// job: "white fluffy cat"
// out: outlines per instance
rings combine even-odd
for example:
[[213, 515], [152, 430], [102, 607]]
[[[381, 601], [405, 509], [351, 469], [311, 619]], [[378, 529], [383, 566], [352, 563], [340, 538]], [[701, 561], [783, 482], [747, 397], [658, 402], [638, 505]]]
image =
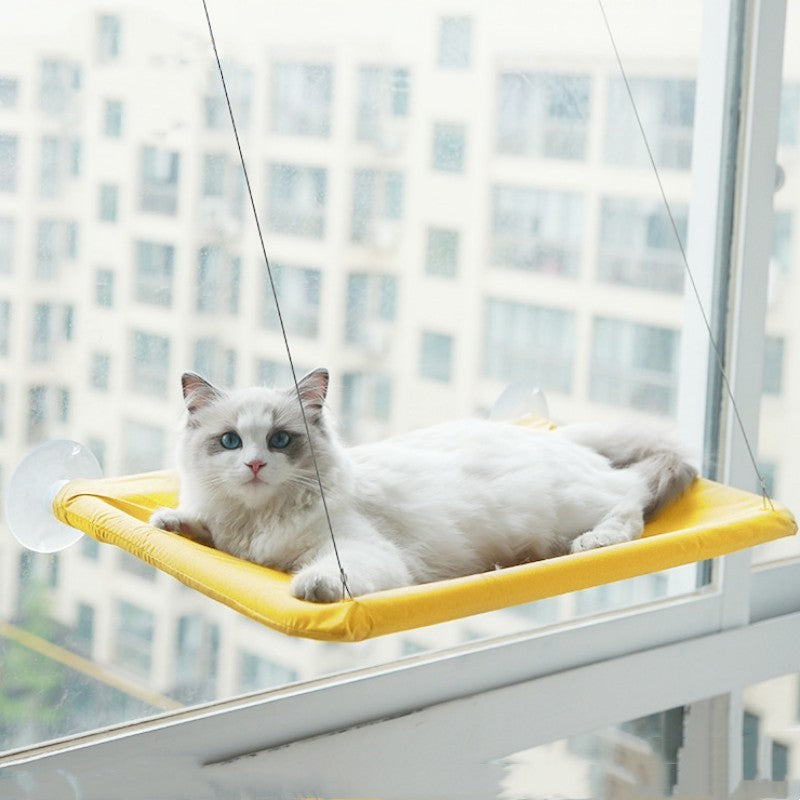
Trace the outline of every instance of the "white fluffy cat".
[[[352, 595], [464, 575], [631, 540], [640, 536], [645, 519], [683, 491], [697, 474], [671, 445], [654, 435], [585, 425], [566, 426], [552, 433], [477, 419], [446, 423], [369, 445], [344, 448], [333, 429], [324, 404], [328, 386], [328, 371], [318, 368], [298, 382], [340, 556]], [[296, 391], [259, 388], [225, 392], [192, 373], [181, 377], [187, 411], [178, 446], [180, 497], [177, 509], [159, 508], [150, 519], [154, 526], [190, 535], [236, 556], [294, 574], [289, 588], [296, 597], [322, 602], [341, 599], [342, 588]]]

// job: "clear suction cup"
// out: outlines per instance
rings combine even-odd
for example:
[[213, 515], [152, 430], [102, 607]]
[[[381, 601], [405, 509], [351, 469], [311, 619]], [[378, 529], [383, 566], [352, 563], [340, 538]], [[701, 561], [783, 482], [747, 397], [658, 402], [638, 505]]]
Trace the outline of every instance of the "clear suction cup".
[[517, 382], [509, 385], [501, 394], [495, 402], [489, 414], [490, 419], [498, 421], [515, 421], [527, 418], [545, 418], [549, 417], [547, 402], [541, 389], [522, 383]]
[[53, 553], [64, 549], [77, 541], [84, 534], [56, 520], [52, 512], [52, 502], [59, 490], [71, 480], [101, 478], [102, 471], [97, 460], [91, 451], [79, 443], [68, 440], [54, 440], [42, 444], [31, 451], [17, 466], [8, 483], [5, 508], [6, 518], [13, 535], [25, 548], [42, 553]]

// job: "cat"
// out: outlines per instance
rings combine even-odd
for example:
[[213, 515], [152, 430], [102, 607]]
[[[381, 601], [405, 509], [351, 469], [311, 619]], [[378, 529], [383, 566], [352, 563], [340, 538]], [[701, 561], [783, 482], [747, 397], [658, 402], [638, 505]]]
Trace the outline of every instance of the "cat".
[[352, 596], [485, 571], [632, 540], [641, 534], [644, 521], [682, 492], [698, 474], [673, 446], [655, 434], [609, 429], [594, 425], [569, 425], [551, 432], [477, 418], [449, 422], [371, 444], [346, 448], [337, 436], [325, 403], [330, 378], [326, 369], [316, 369], [287, 391], [261, 387], [227, 391], [190, 372], [181, 376], [186, 411], [178, 442], [177, 465], [180, 483], [179, 507], [157, 509], [150, 519], [152, 526], [185, 534], [235, 556], [293, 574], [289, 590], [296, 598], [327, 603], [343, 597], [343, 581], [333, 548], [299, 400], [303, 406], [348, 591]]

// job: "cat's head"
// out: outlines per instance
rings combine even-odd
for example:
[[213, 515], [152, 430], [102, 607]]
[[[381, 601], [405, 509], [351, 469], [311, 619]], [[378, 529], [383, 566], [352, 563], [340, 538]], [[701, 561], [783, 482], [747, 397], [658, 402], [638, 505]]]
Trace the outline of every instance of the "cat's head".
[[178, 457], [182, 480], [191, 481], [193, 492], [208, 492], [206, 499], [237, 500], [251, 509], [265, 506], [277, 498], [301, 493], [304, 488], [318, 494], [315, 470], [308, 438], [310, 432], [315, 455], [320, 466], [327, 464], [336, 443], [326, 421], [325, 402], [329, 379], [327, 370], [317, 369], [300, 379], [297, 389], [278, 390], [264, 387], [228, 391], [217, 387], [193, 372], [182, 375], [182, 385], [186, 414], [179, 442]]

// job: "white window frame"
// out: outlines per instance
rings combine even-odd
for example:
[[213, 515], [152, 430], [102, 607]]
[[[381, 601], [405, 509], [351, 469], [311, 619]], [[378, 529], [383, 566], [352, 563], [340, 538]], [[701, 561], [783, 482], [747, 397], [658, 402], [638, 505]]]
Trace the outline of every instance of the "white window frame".
[[[714, 782], [730, 794], [738, 785], [742, 686], [799, 670], [800, 654], [800, 562], [784, 562], [751, 570], [748, 551], [718, 559], [711, 583], [695, 593], [563, 624], [253, 695], [26, 749], [0, 758], [0, 786], [26, 798], [66, 797], [70, 785], [81, 798], [210, 797], [279, 794], [290, 796], [381, 796], [389, 785], [394, 796], [458, 796], [459, 786], [476, 795], [471, 771], [452, 768], [455, 753], [459, 766], [486, 762], [516, 751], [665, 709], [721, 695], [731, 750]], [[704, 42], [699, 71], [688, 248], [700, 297], [707, 310], [730, 253], [731, 338], [726, 349], [728, 373], [743, 422], [755, 446], [757, 442], [768, 256], [781, 77], [785, 2], [780, 0], [704, 0]], [[709, 377], [715, 368], [710, 349], [684, 346], [682, 356], [679, 420], [684, 437], [702, 453], [706, 439], [706, 409], [719, 401]], [[752, 486], [753, 469], [739, 433], [725, 420], [720, 478], [734, 485]], [[688, 302], [683, 341], [707, 341], [705, 326], [694, 304]], [[739, 134], [730, 128], [729, 110], [738, 90], [737, 75], [747, 75]], [[743, 61], [737, 59], [740, 31], [744, 31]], [[734, 232], [729, 249], [725, 230]], [[734, 169], [737, 147], [743, 155]]]

